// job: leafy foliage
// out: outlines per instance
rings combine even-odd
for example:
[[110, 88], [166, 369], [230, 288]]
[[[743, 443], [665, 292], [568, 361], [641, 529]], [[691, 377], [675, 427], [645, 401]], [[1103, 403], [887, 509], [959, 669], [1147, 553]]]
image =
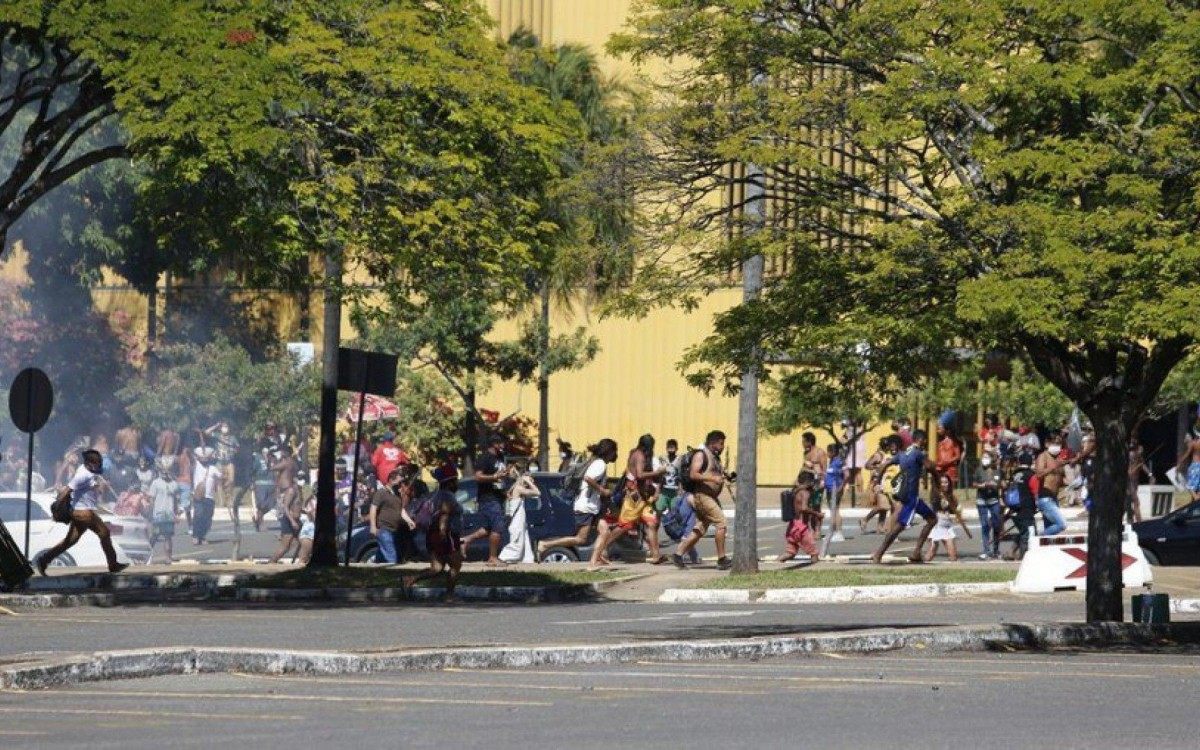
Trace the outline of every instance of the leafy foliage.
[[160, 354], [161, 365], [155, 379], [139, 374], [117, 393], [136, 426], [150, 430], [171, 429], [181, 431], [191, 427], [206, 427], [218, 419], [226, 419], [242, 430], [258, 432], [270, 421], [290, 430], [302, 430], [316, 422], [320, 380], [318, 367], [314, 364], [301, 367], [288, 355], [256, 363], [246, 350], [222, 339], [208, 344], [178, 344], [164, 347]]

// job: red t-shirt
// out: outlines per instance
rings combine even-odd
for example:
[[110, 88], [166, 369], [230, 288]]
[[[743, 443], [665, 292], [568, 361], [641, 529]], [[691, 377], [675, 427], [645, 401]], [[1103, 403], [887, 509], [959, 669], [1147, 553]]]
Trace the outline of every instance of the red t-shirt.
[[396, 468], [409, 462], [408, 456], [402, 449], [390, 442], [380, 443], [372, 456], [372, 463], [379, 481], [386, 483], [390, 475]]

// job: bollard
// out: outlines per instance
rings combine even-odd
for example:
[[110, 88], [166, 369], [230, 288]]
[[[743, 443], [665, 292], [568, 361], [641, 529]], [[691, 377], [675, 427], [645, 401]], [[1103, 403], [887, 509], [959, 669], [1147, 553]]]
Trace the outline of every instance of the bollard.
[[1169, 611], [1169, 596], [1163, 592], [1154, 594], [1140, 594], [1132, 596], [1132, 610], [1134, 622], [1146, 624], [1158, 624], [1170, 622]]

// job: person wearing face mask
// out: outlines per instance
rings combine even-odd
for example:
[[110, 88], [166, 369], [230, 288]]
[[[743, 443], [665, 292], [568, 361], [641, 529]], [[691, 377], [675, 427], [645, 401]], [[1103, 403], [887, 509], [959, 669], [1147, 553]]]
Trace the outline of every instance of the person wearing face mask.
[[982, 551], [979, 557], [983, 560], [1000, 558], [999, 546], [1003, 521], [1000, 493], [1001, 472], [992, 453], [984, 452], [977, 468], [973, 485], [977, 492], [976, 504], [981, 527]]
[[1058, 495], [1065, 483], [1065, 466], [1069, 463], [1063, 455], [1063, 448], [1060, 435], [1053, 434], [1048, 438], [1046, 448], [1037, 458], [1034, 468], [1035, 474], [1039, 481], [1037, 507], [1043, 518], [1044, 527], [1043, 536], [1049, 536], [1061, 533], [1066, 527], [1058, 502]]

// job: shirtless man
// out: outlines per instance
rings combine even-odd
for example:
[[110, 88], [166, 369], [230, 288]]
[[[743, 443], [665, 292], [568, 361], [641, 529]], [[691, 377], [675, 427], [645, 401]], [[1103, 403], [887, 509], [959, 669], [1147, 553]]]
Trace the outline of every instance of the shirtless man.
[[692, 532], [681, 540], [672, 560], [677, 568], [686, 569], [684, 557], [704, 536], [709, 526], [716, 526], [715, 539], [718, 558], [718, 568], [725, 570], [732, 567], [732, 561], [726, 554], [727, 523], [718, 500], [725, 483], [725, 476], [720, 463], [720, 457], [727, 437], [720, 431], [713, 431], [708, 434], [703, 448], [694, 452], [690, 465], [684, 468], [687, 478], [685, 489], [690, 488], [690, 503], [695, 511], [696, 522]]
[[1189, 432], [1185, 441], [1185, 447], [1177, 463], [1177, 471], [1182, 475], [1186, 470], [1186, 487], [1191, 492], [1193, 501], [1200, 500], [1200, 419], [1198, 419]]
[[[815, 436], [812, 432], [805, 432], [802, 436], [803, 457], [801, 467], [796, 476], [808, 472], [819, 478], [823, 478], [828, 470], [829, 459], [826, 451], [818, 447]], [[817, 498], [818, 510], [822, 501], [827, 499], [822, 496], [823, 483], [819, 481], [815, 491]]]

